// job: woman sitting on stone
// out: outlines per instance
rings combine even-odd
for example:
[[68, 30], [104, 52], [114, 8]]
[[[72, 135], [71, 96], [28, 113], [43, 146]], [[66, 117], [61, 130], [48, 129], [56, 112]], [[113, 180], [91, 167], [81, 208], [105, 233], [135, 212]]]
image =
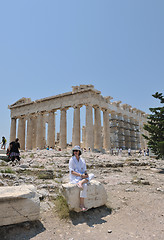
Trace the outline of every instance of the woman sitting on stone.
[[94, 174], [90, 174], [88, 175], [86, 171], [86, 164], [84, 159], [79, 156], [82, 154], [82, 151], [80, 147], [79, 146], [75, 146], [72, 150], [72, 156], [69, 162], [70, 180], [71, 183], [75, 184], [81, 189], [80, 194], [80, 208], [82, 211], [86, 211], [87, 209], [84, 204], [84, 200], [87, 196], [87, 184], [94, 176]]

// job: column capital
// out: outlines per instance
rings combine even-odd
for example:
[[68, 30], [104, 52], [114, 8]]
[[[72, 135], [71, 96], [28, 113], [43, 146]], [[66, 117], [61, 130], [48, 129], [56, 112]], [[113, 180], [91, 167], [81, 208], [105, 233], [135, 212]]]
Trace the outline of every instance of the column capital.
[[102, 111], [104, 112], [108, 112], [109, 114], [109, 109], [105, 108], [101, 108]]
[[41, 115], [42, 115], [42, 116], [46, 113], [42, 111], [38, 111], [34, 114], [36, 114], [36, 116]]
[[26, 116], [25, 115], [21, 115], [16, 117], [19, 119], [25, 119]]
[[87, 106], [93, 107], [93, 104], [89, 103], [86, 103], [82, 105]]
[[82, 104], [76, 104], [78, 105], [73, 105], [74, 110], [76, 108], [80, 108], [84, 105]]
[[70, 108], [68, 107], [62, 107], [61, 106], [60, 111], [64, 110], [62, 111], [66, 111]]
[[48, 115], [50, 113], [54, 113], [55, 115], [56, 110], [51, 110], [47, 111]]
[[93, 108], [96, 109], [100, 109], [100, 106], [98, 105], [93, 105]]

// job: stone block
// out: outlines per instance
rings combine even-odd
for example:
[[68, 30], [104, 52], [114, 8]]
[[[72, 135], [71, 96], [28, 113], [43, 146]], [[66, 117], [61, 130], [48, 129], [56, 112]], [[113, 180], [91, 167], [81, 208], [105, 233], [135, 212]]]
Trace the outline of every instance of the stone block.
[[37, 220], [39, 219], [40, 209], [40, 203], [38, 195], [34, 186], [32, 185], [23, 185], [19, 186], [14, 186], [0, 187], [0, 226], [8, 225], [13, 224], [29, 221]]
[[[88, 184], [87, 193], [87, 198], [85, 198], [85, 203], [84, 201], [86, 208], [88, 208], [89, 209], [99, 207], [105, 205], [107, 202], [107, 194], [105, 189], [103, 185], [99, 182], [95, 180], [93, 180]], [[67, 202], [69, 207], [69, 210], [72, 210], [78, 212], [80, 211], [79, 206], [80, 202], [79, 204], [80, 189], [74, 184], [67, 183], [62, 185], [62, 193], [66, 199]]]

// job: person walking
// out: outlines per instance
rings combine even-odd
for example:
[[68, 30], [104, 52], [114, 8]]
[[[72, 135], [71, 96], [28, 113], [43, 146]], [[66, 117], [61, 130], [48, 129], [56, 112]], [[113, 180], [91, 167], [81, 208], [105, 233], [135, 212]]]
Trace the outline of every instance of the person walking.
[[131, 149], [129, 147], [128, 152], [128, 156], [131, 156]]
[[7, 141], [5, 137], [3, 135], [2, 140], [1, 144], [0, 142], [1, 146], [1, 149], [6, 149], [6, 143]]
[[69, 161], [70, 182], [77, 185], [81, 191], [80, 192], [80, 206], [81, 211], [87, 211], [87, 209], [84, 204], [84, 199], [87, 198], [87, 185], [94, 176], [94, 174], [88, 174], [86, 171], [86, 165], [85, 160], [81, 157], [82, 151], [80, 147], [81, 146], [75, 146], [72, 150], [72, 156], [70, 160]]
[[20, 151], [19, 153], [20, 145], [19, 140], [17, 137], [16, 140], [10, 143], [9, 149], [10, 151], [10, 157], [12, 161], [12, 166], [14, 166], [14, 162], [16, 158], [17, 159], [20, 165]]

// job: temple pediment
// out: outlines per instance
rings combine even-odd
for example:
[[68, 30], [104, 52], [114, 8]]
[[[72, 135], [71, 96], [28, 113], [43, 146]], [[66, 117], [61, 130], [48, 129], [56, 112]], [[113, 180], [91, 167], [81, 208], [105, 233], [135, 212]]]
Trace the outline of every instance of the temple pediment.
[[31, 102], [31, 98], [24, 98], [24, 97], [20, 99], [11, 105], [10, 106], [10, 107], [17, 106], [27, 103], [30, 103]]

